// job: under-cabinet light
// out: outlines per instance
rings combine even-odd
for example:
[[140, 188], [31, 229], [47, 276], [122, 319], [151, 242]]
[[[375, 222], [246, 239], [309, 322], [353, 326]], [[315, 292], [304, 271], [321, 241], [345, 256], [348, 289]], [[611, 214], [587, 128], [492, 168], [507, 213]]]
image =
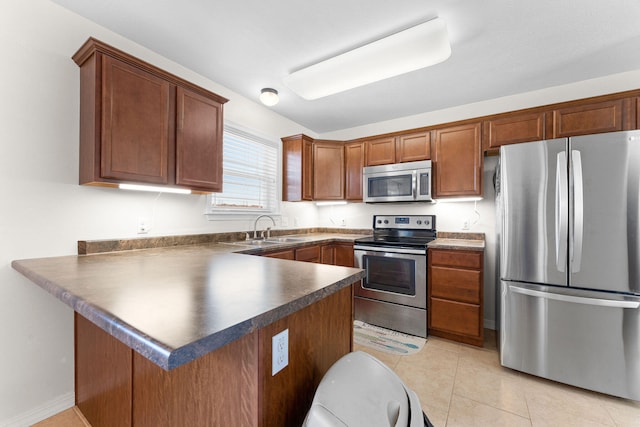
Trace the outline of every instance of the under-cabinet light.
[[344, 205], [348, 203], [345, 201], [322, 201], [320, 202], [316, 202], [316, 206], [321, 206], [340, 205]]
[[446, 60], [452, 54], [445, 22], [441, 18], [436, 18], [368, 44], [297, 71], [284, 78], [284, 83], [293, 91], [304, 99], [313, 100], [375, 82], [437, 64]]
[[178, 188], [157, 186], [153, 186], [133, 184], [129, 184], [121, 183], [118, 188], [125, 190], [143, 191], [152, 192], [162, 192], [166, 193], [187, 194], [191, 194], [191, 190], [189, 189]]
[[433, 201], [439, 203], [460, 202], [472, 202], [479, 201], [483, 199], [482, 197], [459, 197], [457, 198], [452, 198], [438, 199]]

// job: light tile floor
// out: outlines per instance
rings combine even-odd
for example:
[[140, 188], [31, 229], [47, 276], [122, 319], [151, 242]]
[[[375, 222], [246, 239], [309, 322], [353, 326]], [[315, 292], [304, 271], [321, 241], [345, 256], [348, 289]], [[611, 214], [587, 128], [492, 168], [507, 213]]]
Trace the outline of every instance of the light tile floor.
[[384, 353], [356, 344], [354, 349], [368, 352], [381, 360], [396, 372], [419, 396], [423, 409], [436, 427], [511, 426], [626, 426], [640, 427], [640, 402], [626, 400], [565, 385], [519, 372], [500, 366], [494, 331], [487, 331], [484, 348], [478, 348], [430, 336], [423, 350], [413, 355], [403, 356]]

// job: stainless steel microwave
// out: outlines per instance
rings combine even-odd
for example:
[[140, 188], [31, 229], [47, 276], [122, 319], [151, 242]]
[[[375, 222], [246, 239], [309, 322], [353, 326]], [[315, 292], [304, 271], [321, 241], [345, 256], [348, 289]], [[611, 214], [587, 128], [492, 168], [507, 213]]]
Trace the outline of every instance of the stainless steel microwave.
[[363, 167], [363, 200], [368, 203], [391, 202], [412, 202], [417, 201], [428, 202], [432, 201], [431, 192], [431, 160]]

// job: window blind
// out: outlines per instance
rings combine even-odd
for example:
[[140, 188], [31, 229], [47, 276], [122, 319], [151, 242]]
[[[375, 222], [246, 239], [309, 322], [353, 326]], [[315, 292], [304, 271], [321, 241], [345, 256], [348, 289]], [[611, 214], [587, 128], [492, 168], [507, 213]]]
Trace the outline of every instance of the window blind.
[[227, 213], [275, 213], [278, 206], [277, 199], [278, 145], [244, 131], [226, 125], [223, 134], [223, 192], [210, 194], [208, 213], [222, 214]]

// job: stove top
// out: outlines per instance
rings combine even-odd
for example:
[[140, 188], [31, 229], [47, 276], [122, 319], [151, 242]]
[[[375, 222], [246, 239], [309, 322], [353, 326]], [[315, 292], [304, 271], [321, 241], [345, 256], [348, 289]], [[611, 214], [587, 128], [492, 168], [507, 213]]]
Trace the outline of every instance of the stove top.
[[372, 246], [413, 247], [425, 247], [427, 243], [435, 240], [437, 233], [435, 227], [435, 215], [406, 215], [402, 216], [380, 215], [373, 216], [373, 236], [357, 239], [354, 242], [358, 244], [367, 244]]

